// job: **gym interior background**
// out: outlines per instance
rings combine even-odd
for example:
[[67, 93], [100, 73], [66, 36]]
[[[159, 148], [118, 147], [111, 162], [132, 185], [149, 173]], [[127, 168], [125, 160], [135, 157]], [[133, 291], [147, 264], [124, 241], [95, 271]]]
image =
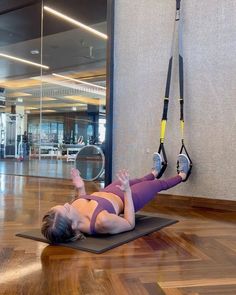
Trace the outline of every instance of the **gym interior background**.
[[[87, 145], [97, 145], [105, 155], [105, 144], [107, 117], [106, 107], [107, 89], [106, 61], [107, 57], [107, 1], [68, 1], [65, 5], [65, 1], [45, 0], [47, 1], [2, 1], [0, 20], [1, 26], [0, 61], [1, 65], [0, 76], [0, 105], [0, 141], [1, 145], [0, 154], [0, 172], [10, 174], [68, 178], [70, 169], [74, 163], [76, 153], [83, 147]], [[91, 27], [90, 32], [78, 25], [78, 19], [83, 24]]]

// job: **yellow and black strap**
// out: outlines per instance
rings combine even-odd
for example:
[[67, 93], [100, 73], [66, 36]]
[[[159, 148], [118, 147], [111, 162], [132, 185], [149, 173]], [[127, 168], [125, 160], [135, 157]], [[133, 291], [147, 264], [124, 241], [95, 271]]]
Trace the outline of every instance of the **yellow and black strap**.
[[192, 166], [192, 162], [184, 143], [184, 69], [183, 65], [182, 44], [182, 29], [179, 24], [180, 18], [180, 4], [181, 0], [176, 0], [176, 7], [175, 22], [173, 34], [172, 46], [170, 58], [169, 60], [167, 76], [165, 94], [161, 124], [160, 143], [158, 151], [161, 155], [163, 160], [161, 170], [158, 175], [158, 178], [160, 178], [166, 169], [168, 163], [166, 154], [164, 146], [165, 133], [166, 129], [169, 99], [171, 84], [172, 68], [174, 53], [175, 39], [176, 33], [178, 40], [178, 56], [179, 78], [179, 87], [180, 117], [181, 141], [182, 145], [181, 146], [180, 153], [185, 153], [189, 159], [190, 163], [190, 168], [189, 172], [185, 181], [187, 180], [191, 172]]

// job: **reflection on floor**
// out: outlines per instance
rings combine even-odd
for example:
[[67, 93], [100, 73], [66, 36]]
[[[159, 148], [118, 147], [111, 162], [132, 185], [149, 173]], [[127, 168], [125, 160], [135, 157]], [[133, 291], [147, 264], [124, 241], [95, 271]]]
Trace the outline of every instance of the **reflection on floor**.
[[[28, 176], [33, 176], [44, 177], [57, 178], [70, 179], [70, 171], [73, 166], [74, 168], [75, 162], [69, 162], [60, 160], [50, 159], [44, 159], [38, 160], [38, 159], [19, 161], [15, 159], [0, 159], [0, 174], [4, 174]], [[91, 167], [86, 167], [89, 168], [89, 173], [91, 173]]]

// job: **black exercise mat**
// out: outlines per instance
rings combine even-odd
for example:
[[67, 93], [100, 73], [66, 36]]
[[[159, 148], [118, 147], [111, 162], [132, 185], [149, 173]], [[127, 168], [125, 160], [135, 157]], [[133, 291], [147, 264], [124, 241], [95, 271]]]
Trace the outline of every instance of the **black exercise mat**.
[[[141, 215], [136, 215], [136, 224], [135, 229], [131, 231], [113, 235], [97, 235], [91, 236], [87, 235], [86, 239], [78, 241], [66, 243], [62, 243], [58, 244], [58, 245], [76, 249], [80, 250], [87, 251], [99, 254], [123, 244], [136, 239], [140, 237], [151, 233], [161, 229], [174, 223], [179, 222], [176, 220], [157, 217]], [[35, 229], [16, 234], [17, 236], [43, 242], [50, 244], [50, 242], [44, 238], [44, 237], [41, 233], [40, 229]]]

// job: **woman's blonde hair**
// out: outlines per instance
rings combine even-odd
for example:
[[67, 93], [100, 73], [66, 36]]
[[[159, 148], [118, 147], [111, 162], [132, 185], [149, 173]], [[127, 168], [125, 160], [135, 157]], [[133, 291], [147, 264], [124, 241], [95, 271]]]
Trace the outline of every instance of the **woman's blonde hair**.
[[78, 230], [73, 229], [72, 226], [72, 222], [68, 217], [64, 216], [55, 210], [52, 209], [43, 217], [42, 222], [41, 232], [46, 238], [48, 240], [53, 244], [62, 243], [85, 239], [85, 236]]

